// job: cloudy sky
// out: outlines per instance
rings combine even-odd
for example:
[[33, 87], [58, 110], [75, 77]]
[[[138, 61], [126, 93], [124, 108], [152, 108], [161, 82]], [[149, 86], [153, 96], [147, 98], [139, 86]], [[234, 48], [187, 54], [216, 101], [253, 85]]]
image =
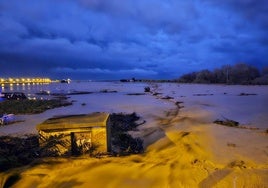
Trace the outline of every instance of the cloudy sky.
[[0, 77], [18, 76], [48, 76], [52, 78], [93, 79], [115, 79], [136, 77], [137, 78], [161, 78], [166, 79], [179, 77], [183, 73], [204, 69], [212, 70], [225, 64], [233, 64], [239, 62], [244, 62], [260, 67], [268, 66], [268, 0], [262, 0], [37, 0], [0, 0]]

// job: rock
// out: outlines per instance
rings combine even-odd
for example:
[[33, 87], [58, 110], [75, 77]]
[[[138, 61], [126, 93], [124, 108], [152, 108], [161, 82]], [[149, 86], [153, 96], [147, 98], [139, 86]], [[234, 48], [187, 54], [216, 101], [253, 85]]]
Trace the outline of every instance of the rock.
[[238, 127], [239, 126], [239, 122], [232, 120], [229, 119], [219, 120], [218, 119], [213, 122], [214, 123], [226, 126], [233, 127]]
[[134, 95], [138, 96], [141, 95], [146, 95], [143, 93], [129, 93], [125, 95], [131, 95], [129, 96]]
[[241, 93], [237, 96], [245, 96], [256, 95], [258, 94], [252, 93]]
[[105, 90], [101, 90], [100, 93], [117, 93], [117, 91], [116, 90], [112, 90], [104, 89]]
[[144, 92], [150, 92], [150, 87], [145, 87], [144, 90]]
[[174, 99], [174, 98], [169, 96], [165, 96], [165, 97], [160, 98], [166, 100]]
[[214, 94], [195, 94], [192, 96], [212, 96]]

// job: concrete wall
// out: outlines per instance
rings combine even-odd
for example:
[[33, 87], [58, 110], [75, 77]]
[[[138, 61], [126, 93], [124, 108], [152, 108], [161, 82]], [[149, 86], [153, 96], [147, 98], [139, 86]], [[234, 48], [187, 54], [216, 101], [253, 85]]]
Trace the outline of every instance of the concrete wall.
[[108, 146], [110, 143], [110, 139], [107, 135], [106, 127], [93, 127], [95, 128], [64, 130], [65, 129], [54, 131], [46, 131], [39, 130], [39, 138], [40, 146], [43, 150], [43, 152], [48, 153], [55, 153], [59, 155], [83, 154], [88, 153], [96, 154], [97, 153], [107, 153], [109, 147]]

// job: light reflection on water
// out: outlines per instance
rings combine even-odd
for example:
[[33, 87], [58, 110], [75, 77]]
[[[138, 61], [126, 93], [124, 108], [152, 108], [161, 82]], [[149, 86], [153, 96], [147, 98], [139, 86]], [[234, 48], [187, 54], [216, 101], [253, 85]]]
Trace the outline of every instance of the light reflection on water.
[[[110, 90], [115, 90], [119, 92], [144, 92], [143, 91], [146, 84], [142, 83], [128, 83], [131, 85], [135, 84], [135, 87], [122, 87], [123, 84], [119, 82], [89, 82], [83, 81], [85, 82], [71, 82], [70, 84], [62, 83], [39, 84], [16, 84], [2, 85], [2, 92], [22, 92], [26, 94], [27, 95], [34, 95], [37, 93], [44, 91], [50, 93], [68, 93], [76, 91], [98, 92], [105, 89]], [[138, 87], [138, 91], [137, 90]]]
[[31, 93], [36, 92], [40, 90], [42, 90], [49, 87], [47, 86], [50, 84], [9, 84], [3, 85], [2, 83], [2, 92], [20, 92]]

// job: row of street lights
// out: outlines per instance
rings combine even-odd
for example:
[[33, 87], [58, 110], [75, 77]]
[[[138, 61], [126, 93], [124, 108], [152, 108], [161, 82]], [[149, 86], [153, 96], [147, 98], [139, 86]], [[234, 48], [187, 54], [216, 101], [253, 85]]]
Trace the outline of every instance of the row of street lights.
[[0, 84], [18, 84], [33, 83], [50, 83], [53, 81], [49, 78], [0, 78]]

